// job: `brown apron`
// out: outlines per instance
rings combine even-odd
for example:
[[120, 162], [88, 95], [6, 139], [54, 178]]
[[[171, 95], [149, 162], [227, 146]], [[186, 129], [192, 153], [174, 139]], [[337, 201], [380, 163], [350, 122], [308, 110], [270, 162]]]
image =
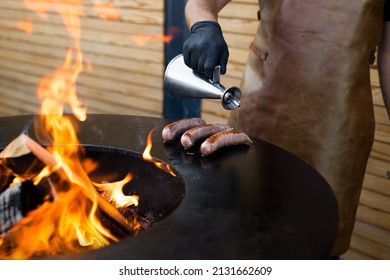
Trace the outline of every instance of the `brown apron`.
[[351, 1], [329, 0], [324, 1], [316, 0], [260, 0], [260, 24], [250, 52], [242, 84], [243, 97], [241, 109], [232, 112], [229, 118], [229, 124], [256, 138], [264, 139], [292, 152], [312, 165], [326, 178], [335, 193], [339, 208], [339, 223], [338, 236], [331, 254], [340, 255], [348, 249], [354, 223], [367, 161], [372, 147], [375, 127], [369, 72], [369, 58], [380, 39], [384, 0], [355, 0]]

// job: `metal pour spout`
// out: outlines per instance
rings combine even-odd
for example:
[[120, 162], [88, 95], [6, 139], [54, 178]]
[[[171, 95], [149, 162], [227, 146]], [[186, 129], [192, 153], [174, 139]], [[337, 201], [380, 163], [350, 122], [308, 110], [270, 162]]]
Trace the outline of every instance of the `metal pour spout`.
[[221, 97], [221, 103], [224, 108], [228, 110], [230, 110], [241, 107], [240, 106], [241, 92], [237, 87], [230, 87], [226, 90], [223, 85], [220, 84], [221, 69], [220, 65], [216, 66], [213, 72], [213, 77], [211, 81], [214, 86], [220, 89], [223, 93]]
[[230, 103], [232, 103], [235, 108], [239, 108], [240, 106], [240, 101], [237, 96], [238, 95], [233, 95], [235, 94], [229, 91], [223, 96], [222, 100], [226, 107], [227, 106], [231, 106]]
[[172, 95], [181, 98], [191, 98], [214, 99], [220, 99], [224, 109], [229, 110], [239, 108], [242, 95], [241, 90], [237, 87], [233, 86], [226, 89], [220, 82], [220, 75], [221, 66], [214, 67], [213, 78], [209, 79], [203, 75], [195, 72], [190, 68], [186, 66], [182, 55], [178, 55], [169, 63], [166, 69], [164, 77], [164, 85]]

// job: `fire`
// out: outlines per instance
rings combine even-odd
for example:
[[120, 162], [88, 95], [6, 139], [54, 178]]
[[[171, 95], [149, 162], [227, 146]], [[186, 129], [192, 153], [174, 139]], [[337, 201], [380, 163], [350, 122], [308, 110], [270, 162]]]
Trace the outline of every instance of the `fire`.
[[131, 180], [132, 176], [133, 175], [129, 174], [122, 180], [117, 182], [111, 183], [102, 184], [94, 183], [95, 186], [101, 191], [102, 191], [105, 196], [107, 196], [107, 199], [111, 202], [118, 208], [124, 208], [132, 205], [137, 206], [138, 206], [138, 196], [135, 195], [131, 196], [124, 196], [123, 193], [122, 189], [123, 185], [124, 185]]
[[[80, 25], [78, 14], [82, 9], [81, 1], [62, 1], [63, 5], [62, 11], [57, 10], [66, 26], [71, 38], [73, 39], [74, 47], [68, 49], [63, 65], [57, 69], [54, 74], [50, 74], [43, 78], [39, 85], [37, 95], [42, 104], [36, 127], [36, 135], [40, 140], [52, 143], [50, 152], [54, 160], [53, 171], [61, 169], [61, 186], [56, 186], [57, 199], [53, 202], [47, 202], [21, 221], [21, 228], [26, 229], [26, 236], [21, 237], [18, 233], [18, 246], [24, 250], [32, 250], [23, 257], [28, 257], [41, 251], [51, 254], [56, 253], [60, 250], [71, 252], [79, 250], [80, 246], [84, 247], [99, 248], [109, 244], [111, 240], [117, 241], [115, 237], [106, 229], [102, 226], [97, 215], [98, 208], [97, 195], [93, 183], [89, 180], [88, 175], [83, 168], [80, 157], [82, 153], [77, 137], [77, 131], [69, 117], [64, 116], [65, 105], [69, 106], [76, 118], [80, 121], [86, 121], [86, 109], [78, 98], [76, 90], [76, 81], [79, 75], [83, 70], [83, 62], [80, 44]], [[36, 232], [39, 237], [32, 242], [28, 235], [32, 232]], [[28, 245], [33, 242], [34, 246]]]
[[87, 71], [88, 73], [92, 72], [92, 62], [89, 60], [87, 60], [86, 63], [87, 67]]
[[30, 17], [30, 19], [22, 21], [19, 21], [16, 26], [19, 29], [23, 31], [28, 34], [32, 34], [33, 27], [32, 24], [32, 20]]
[[170, 166], [170, 165], [157, 161], [151, 156], [152, 142], [152, 135], [155, 129], [152, 129], [149, 133], [147, 139], [147, 144], [142, 155], [144, 160], [147, 161], [152, 162], [155, 166], [164, 171], [170, 174], [175, 177], [176, 177], [176, 175]]
[[53, 0], [22, 0], [27, 7], [34, 11], [37, 16], [43, 20], [45, 20], [47, 17], [48, 4], [57, 2], [59, 1]]
[[163, 42], [167, 44], [171, 42], [175, 37], [179, 35], [182, 31], [180, 28], [176, 27], [170, 27], [167, 31], [166, 35], [159, 34], [143, 35], [133, 35], [131, 36], [132, 38], [138, 46], [142, 46], [146, 45], [148, 41], [153, 40], [155, 40]]
[[156, 35], [133, 35], [131, 36], [134, 41], [135, 41], [137, 46], [145, 46], [148, 41], [152, 40], [156, 40], [161, 41], [165, 43], [168, 43], [172, 41], [173, 37], [174, 36], [168, 35], [154, 34]]

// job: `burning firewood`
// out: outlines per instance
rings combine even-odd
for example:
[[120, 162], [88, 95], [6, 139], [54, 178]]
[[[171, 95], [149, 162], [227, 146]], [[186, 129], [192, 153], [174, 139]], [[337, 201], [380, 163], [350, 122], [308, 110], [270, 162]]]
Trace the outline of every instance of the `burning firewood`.
[[[21, 134], [21, 135], [12, 141], [2, 153], [0, 153], [0, 158], [16, 157], [28, 154], [26, 153], [31, 153], [43, 163], [48, 166], [54, 169], [57, 174], [65, 175], [65, 170], [61, 167], [59, 165], [54, 156], [47, 150], [31, 138], [25, 134]], [[99, 194], [98, 194], [96, 190], [96, 196], [97, 202], [101, 211], [111, 218], [114, 221], [125, 231], [129, 234], [133, 234], [134, 230], [132, 226], [134, 224], [126, 218], [122, 213]], [[84, 179], [79, 178], [77, 174], [73, 174], [76, 180], [77, 181], [82, 183]], [[15, 206], [18, 208], [19, 206]]]
[[5, 191], [0, 194], [0, 234], [5, 232], [9, 229], [16, 223], [24, 217], [25, 217], [28, 212], [37, 208], [44, 200], [46, 195], [41, 192], [31, 181], [24, 181], [16, 184], [11, 187], [8, 187]]

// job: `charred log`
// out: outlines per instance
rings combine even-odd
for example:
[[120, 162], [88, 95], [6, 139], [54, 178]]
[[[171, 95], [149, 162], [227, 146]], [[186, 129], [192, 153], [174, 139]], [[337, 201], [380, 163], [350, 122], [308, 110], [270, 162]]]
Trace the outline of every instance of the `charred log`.
[[23, 181], [25, 182], [18, 183], [8, 188], [0, 194], [0, 233], [4, 233], [9, 229], [16, 223], [22, 219], [31, 211], [39, 207], [43, 202], [46, 195], [41, 191], [30, 181]]

